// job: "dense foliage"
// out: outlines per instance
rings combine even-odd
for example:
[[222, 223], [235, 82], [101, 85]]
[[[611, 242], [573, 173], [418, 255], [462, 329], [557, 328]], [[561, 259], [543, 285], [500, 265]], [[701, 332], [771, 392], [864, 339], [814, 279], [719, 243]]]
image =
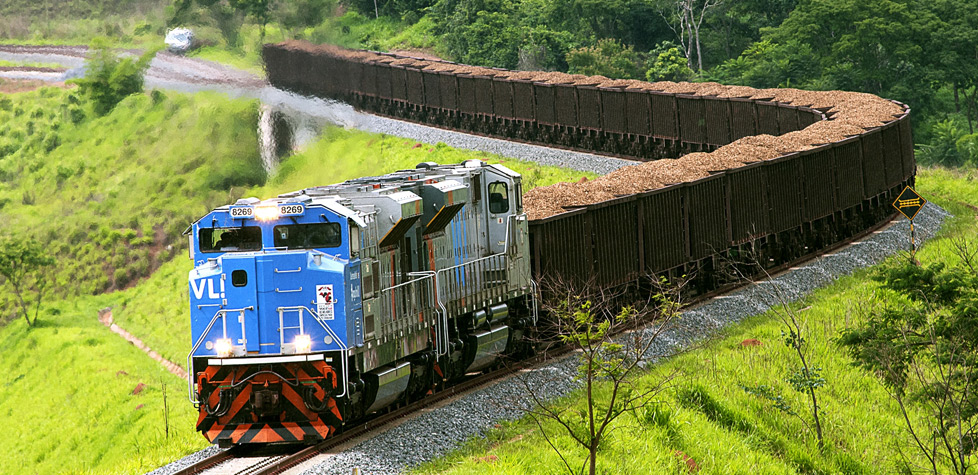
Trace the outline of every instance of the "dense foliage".
[[909, 260], [893, 261], [877, 270], [874, 278], [882, 283], [884, 289], [900, 296], [903, 302], [874, 311], [864, 324], [846, 331], [840, 340], [857, 364], [877, 374], [905, 412], [912, 405], [922, 407], [925, 417], [918, 421], [906, 420], [906, 428], [914, 437], [916, 448], [928, 461], [934, 474], [946, 467], [950, 473], [963, 474], [975, 463], [978, 435], [978, 298], [978, 249], [974, 240], [960, 239], [953, 243], [960, 262], [950, 266], [943, 262], [920, 265]]
[[[759, 87], [790, 87], [863, 91], [906, 102], [913, 107], [921, 162], [954, 165], [978, 162], [974, 135], [978, 112], [978, 7], [970, 0], [801, 0], [752, 0], [720, 3], [710, 0], [553, 0], [449, 0], [377, 1], [358, 0], [349, 3], [361, 13], [343, 27], [355, 34], [354, 42], [374, 48], [399, 47], [388, 40], [397, 35], [402, 47], [425, 47], [460, 62], [496, 67], [557, 70], [654, 80], [708, 80]], [[419, 35], [398, 35], [397, 31], [413, 32], [427, 18], [432, 23], [423, 30], [427, 43], [411, 44]], [[386, 28], [367, 28], [385, 22]]]

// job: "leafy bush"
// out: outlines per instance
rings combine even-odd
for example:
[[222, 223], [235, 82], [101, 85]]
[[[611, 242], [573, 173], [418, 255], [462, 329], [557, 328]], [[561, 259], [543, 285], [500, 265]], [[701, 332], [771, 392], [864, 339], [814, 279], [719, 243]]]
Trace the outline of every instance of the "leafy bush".
[[951, 119], [947, 119], [938, 122], [932, 126], [931, 133], [933, 137], [930, 143], [922, 145], [916, 151], [917, 158], [920, 163], [926, 165], [938, 165], [952, 167], [978, 163], [978, 134], [968, 134]]
[[567, 55], [568, 72], [572, 74], [600, 75], [615, 79], [636, 78], [640, 76], [638, 68], [639, 58], [631, 46], [627, 46], [613, 39], [601, 39], [595, 45], [572, 50]]
[[128, 57], [120, 58], [110, 47], [104, 38], [96, 38], [91, 44], [87, 71], [85, 77], [74, 81], [79, 85], [81, 93], [89, 98], [97, 115], [105, 115], [127, 96], [142, 92], [145, 72], [154, 56], [158, 50], [149, 50], [136, 60]]
[[845, 76], [844, 65], [834, 65], [833, 73], [821, 78], [822, 69], [817, 55], [810, 45], [794, 41], [788, 41], [782, 44], [763, 39], [749, 47], [738, 57], [727, 61], [710, 71], [710, 79], [726, 84], [740, 84], [759, 88], [782, 87], [810, 87], [814, 81], [821, 79], [820, 83], [831, 88], [837, 78]]
[[688, 67], [687, 59], [682, 54], [678, 46], [669, 42], [664, 42], [655, 50], [650, 53], [649, 63], [649, 68], [646, 73], [646, 79], [649, 81], [689, 81], [694, 75], [694, 71]]

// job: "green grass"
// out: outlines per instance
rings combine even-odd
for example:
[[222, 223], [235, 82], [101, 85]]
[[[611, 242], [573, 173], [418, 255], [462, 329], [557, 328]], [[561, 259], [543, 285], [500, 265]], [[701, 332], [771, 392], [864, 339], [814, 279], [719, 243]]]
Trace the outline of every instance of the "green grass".
[[[148, 274], [186, 244], [180, 232], [205, 211], [229, 199], [229, 189], [263, 182], [264, 176], [257, 153], [256, 102], [230, 100], [214, 93], [191, 96], [158, 93], [130, 96], [105, 117], [95, 117], [77, 91], [43, 88], [32, 92], [0, 97], [0, 217], [4, 222], [3, 234], [39, 240], [60, 257], [54, 271], [63, 296], [97, 293], [125, 287]], [[0, 295], [0, 309], [9, 304], [10, 294]]]
[[[138, 473], [166, 463], [185, 453], [204, 447], [207, 442], [194, 431], [195, 409], [186, 401], [186, 382], [163, 370], [161, 366], [97, 321], [97, 309], [114, 304], [115, 295], [62, 300], [52, 299], [38, 327], [29, 330], [21, 319], [0, 329], [0, 423], [5, 429], [4, 443], [0, 445], [0, 473], [57, 473], [61, 472]], [[169, 435], [164, 432], [163, 389], [165, 384], [168, 405]], [[146, 386], [138, 395], [131, 394], [140, 383]]]
[[[874, 375], [856, 367], [835, 341], [842, 330], [865, 320], [868, 311], [886, 303], [900, 304], [899, 296], [879, 291], [879, 285], [868, 278], [870, 270], [860, 270], [792, 306], [802, 321], [811, 347], [809, 356], [828, 382], [818, 391], [827, 450], [818, 452], [813, 434], [796, 418], [774, 409], [769, 402], [747, 394], [740, 386], [770, 385], [776, 387], [795, 410], [810, 420], [806, 399], [783, 381], [799, 365], [781, 339], [782, 324], [770, 313], [751, 318], [723, 331], [721, 335], [664, 363], [642, 377], [640, 384], [649, 385], [672, 374], [676, 377], [658, 400], [655, 413], [650, 410], [622, 415], [599, 453], [599, 473], [683, 473], [675, 451], [689, 455], [700, 467], [700, 474], [759, 473], [898, 473], [906, 466], [898, 450], [902, 450], [913, 464], [921, 462], [905, 429], [898, 408]], [[471, 440], [456, 452], [416, 469], [415, 473], [552, 473], [561, 471], [562, 464], [532, 421], [520, 420], [490, 431], [487, 437]], [[930, 242], [917, 254], [920, 262], [956, 262], [948, 242], [952, 236], [978, 240], [977, 210], [968, 207], [978, 205], [978, 171], [920, 169], [917, 189], [922, 195], [957, 215], [946, 223], [938, 239]], [[557, 445], [571, 454], [570, 461], [580, 467], [584, 454], [552, 424], [545, 429], [556, 436]], [[564, 398], [562, 404], [583, 408], [580, 393]], [[763, 346], [741, 346], [742, 340], [759, 339]]]
[[63, 69], [62, 65], [55, 63], [22, 62], [16, 62], [0, 60], [0, 67], [21, 67], [38, 68], [42, 68]]
[[[96, 320], [98, 308], [122, 308], [131, 299], [143, 308], [161, 331], [187, 330], [180, 313], [186, 308], [186, 272], [169, 270], [185, 261], [172, 261], [184, 244], [182, 229], [209, 208], [229, 200], [229, 185], [245, 171], [259, 169], [250, 183], [263, 181], [257, 156], [256, 103], [210, 94], [192, 96], [155, 94], [131, 96], [105, 117], [95, 118], [77, 92], [45, 87], [36, 91], [0, 97], [0, 218], [4, 223], [3, 234], [40, 241], [56, 259], [54, 274], [59, 285], [48, 293], [37, 327], [29, 330], [23, 320], [13, 320], [0, 328], [0, 424], [8, 428], [6, 442], [0, 445], [1, 473], [50, 473], [62, 471], [114, 473], [140, 473], [204, 446], [206, 441], [194, 431], [195, 411], [186, 400], [186, 384]], [[126, 291], [93, 296], [86, 295], [135, 284], [168, 260], [163, 272]], [[164, 433], [162, 389], [166, 384], [171, 433]], [[8, 316], [10, 292], [4, 287], [0, 303]], [[183, 287], [167, 287], [175, 273], [183, 275]], [[163, 347], [167, 358], [186, 351]], [[139, 395], [130, 394], [139, 383], [147, 385]]]

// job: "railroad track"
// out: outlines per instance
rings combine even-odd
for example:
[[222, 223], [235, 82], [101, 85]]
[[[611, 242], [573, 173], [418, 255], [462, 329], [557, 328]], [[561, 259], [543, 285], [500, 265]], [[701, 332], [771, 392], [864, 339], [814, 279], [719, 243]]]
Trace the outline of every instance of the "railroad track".
[[[358, 439], [381, 431], [428, 408], [475, 391], [517, 373], [558, 359], [571, 351], [569, 347], [550, 348], [546, 353], [470, 378], [415, 402], [391, 410], [349, 427], [341, 434], [317, 444], [297, 449], [293, 446], [279, 446], [284, 453], [263, 453], [274, 448], [260, 447], [256, 450], [246, 446], [239, 446], [219, 452], [179, 471], [174, 475], [229, 475], [234, 474], [263, 475], [280, 474], [321, 454], [329, 453], [335, 449]], [[822, 255], [832, 253], [888, 226], [898, 214], [894, 213], [888, 219], [849, 238], [768, 270], [767, 274], [760, 274], [754, 277], [776, 276]], [[685, 305], [690, 307], [720, 295], [726, 294], [750, 285], [748, 281], [729, 284], [693, 298]], [[635, 328], [623, 328], [627, 332]]]

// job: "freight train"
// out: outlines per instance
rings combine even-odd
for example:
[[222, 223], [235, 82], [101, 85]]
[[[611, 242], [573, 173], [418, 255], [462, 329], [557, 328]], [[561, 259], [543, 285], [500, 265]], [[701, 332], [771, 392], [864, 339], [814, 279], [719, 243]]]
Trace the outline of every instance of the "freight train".
[[[749, 164], [711, 171], [708, 175], [602, 201], [575, 204], [549, 216], [527, 219], [520, 177], [501, 166], [470, 162], [447, 167], [426, 163], [413, 170], [290, 193], [268, 200], [245, 200], [216, 209], [193, 224], [190, 245], [195, 267], [189, 278], [194, 349], [188, 358], [190, 399], [199, 407], [198, 429], [219, 445], [322, 439], [369, 412], [421, 395], [440, 383], [495, 364], [501, 356], [527, 352], [523, 336], [536, 326], [534, 281], [556, 276], [564, 282], [640, 288], [652, 276], [694, 276], [693, 288], [701, 293], [723, 284], [722, 265], [745, 254], [758, 255], [761, 266], [771, 268], [823, 249], [890, 218], [890, 204], [904, 187], [914, 183], [915, 165], [908, 107], [898, 103], [867, 120], [849, 111], [879, 108], [880, 99], [793, 91], [798, 106], [767, 92], [738, 89], [739, 97], [657, 91], [635, 81], [623, 86], [586, 78], [564, 83], [527, 80], [509, 72], [382, 54], [291, 43], [265, 46], [264, 55], [271, 84], [300, 93], [343, 100], [365, 110], [440, 126], [546, 144], [598, 149], [645, 160], [698, 151], [713, 151], [746, 136], [813, 131], [800, 148], [781, 148]], [[844, 137], [810, 126], [828, 119], [846, 123]]]
[[522, 335], [536, 320], [528, 253], [528, 226], [522, 203], [521, 177], [505, 167], [473, 160], [457, 165], [420, 164], [416, 169], [297, 191], [266, 200], [246, 199], [215, 209], [192, 224], [189, 234], [194, 268], [189, 277], [192, 336], [190, 398], [199, 408], [197, 427], [208, 440], [222, 445], [315, 441], [331, 436], [346, 423], [394, 403], [422, 396], [438, 384], [494, 365], [502, 355], [525, 351]]
[[[533, 277], [559, 276], [561, 280], [608, 286], [639, 282], [644, 275], [695, 276], [693, 288], [703, 292], [723, 283], [717, 270], [730, 255], [758, 254], [767, 266], [789, 261], [836, 243], [895, 215], [890, 205], [905, 187], [913, 185], [916, 170], [909, 106], [867, 94], [731, 87], [716, 84], [660, 83], [485, 68], [382, 52], [351, 50], [299, 41], [263, 45], [263, 57], [271, 85], [296, 93], [343, 101], [369, 112], [441, 127], [546, 145], [607, 152], [642, 161], [677, 157], [694, 152], [722, 152], [726, 145], [739, 145], [738, 152], [763, 150], [764, 158], [742, 166], [709, 170], [709, 177], [666, 182], [665, 186], [596, 203], [574, 203], [559, 214], [529, 221]], [[789, 148], [768, 141], [753, 148], [742, 140], [797, 134], [808, 134]], [[846, 135], [828, 133], [819, 124], [846, 123]]]

